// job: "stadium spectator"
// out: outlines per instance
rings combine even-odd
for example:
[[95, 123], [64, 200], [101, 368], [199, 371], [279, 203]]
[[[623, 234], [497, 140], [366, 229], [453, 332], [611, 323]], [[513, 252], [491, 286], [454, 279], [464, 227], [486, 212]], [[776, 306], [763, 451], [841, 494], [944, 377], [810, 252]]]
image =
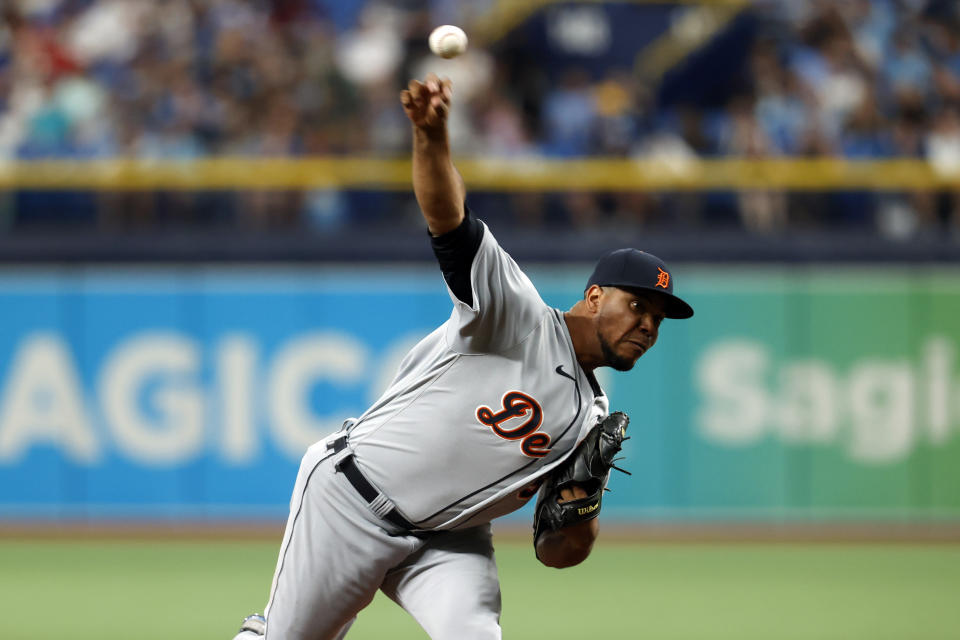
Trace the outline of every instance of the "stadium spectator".
[[[339, 3], [332, 0], [44, 0], [4, 2], [0, 29], [0, 159], [115, 157], [189, 159], [212, 155], [284, 156], [329, 154], [394, 155], [406, 146], [407, 127], [394, 103], [401, 79], [438, 62], [422, 46], [431, 25], [459, 14], [452, 0]], [[858, 158], [905, 156], [929, 159], [940, 173], [953, 171], [960, 86], [960, 14], [952, 4], [932, 1], [853, 0], [845, 2], [756, 3], [750, 7], [761, 25], [736, 81], [720, 99], [690, 104], [658, 104], [657, 87], [640, 84], [636, 75], [615, 65], [600, 73], [563, 56], [539, 65], [491, 46], [474, 48], [439, 71], [453, 76], [462, 108], [450, 128], [463, 152], [494, 155], [605, 156], [662, 158], [669, 164], [706, 156], [835, 155]], [[181, 221], [200, 224], [223, 217], [247, 226], [310, 226], [323, 229], [349, 224], [349, 198], [323, 191], [313, 194], [254, 194], [250, 197], [221, 196], [214, 215], [200, 210], [199, 199], [185, 198]], [[716, 219], [710, 205], [693, 196], [667, 200], [655, 194], [614, 196], [610, 201], [576, 192], [549, 199], [561, 213], [531, 215], [530, 198], [511, 198], [519, 225], [621, 223], [634, 219], [625, 209], [643, 204], [635, 219], [655, 224], [667, 201], [681, 202], [698, 225]], [[901, 194], [896, 197], [898, 216], [915, 222], [878, 228], [897, 235], [958, 224], [957, 194]], [[780, 233], [796, 220], [787, 194], [761, 191], [735, 197], [740, 227], [762, 233]], [[154, 205], [129, 218], [153, 225], [163, 216], [142, 214]], [[103, 206], [106, 226], [116, 223], [115, 207]], [[475, 16], [497, 3], [471, 6]], [[869, 197], [857, 206], [874, 207]]]

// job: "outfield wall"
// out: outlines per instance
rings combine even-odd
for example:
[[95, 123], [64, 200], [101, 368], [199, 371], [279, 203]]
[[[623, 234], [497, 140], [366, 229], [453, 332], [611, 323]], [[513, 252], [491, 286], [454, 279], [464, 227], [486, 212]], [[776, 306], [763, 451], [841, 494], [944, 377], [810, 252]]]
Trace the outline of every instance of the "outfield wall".
[[[283, 517], [301, 451], [367, 406], [386, 385], [406, 349], [449, 315], [450, 303], [436, 267], [167, 267], [9, 268], [0, 272], [0, 520], [147, 519], [188, 520]], [[874, 518], [907, 522], [960, 519], [960, 269], [908, 267], [723, 267], [687, 265], [674, 271], [679, 290], [698, 311], [691, 321], [666, 321], [658, 344], [631, 373], [601, 376], [613, 406], [633, 416], [626, 464], [634, 476], [615, 475], [605, 505], [608, 518], [621, 520], [826, 521]], [[549, 304], [565, 308], [575, 302], [590, 265], [527, 269]]]

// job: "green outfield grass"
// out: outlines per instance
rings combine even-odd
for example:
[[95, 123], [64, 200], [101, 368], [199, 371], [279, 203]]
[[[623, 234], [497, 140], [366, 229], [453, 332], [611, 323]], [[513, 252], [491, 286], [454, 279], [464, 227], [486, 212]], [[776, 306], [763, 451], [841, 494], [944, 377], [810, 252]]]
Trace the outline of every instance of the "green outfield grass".
[[[502, 542], [497, 547], [504, 603], [504, 637], [553, 640], [599, 638], [772, 640], [777, 639], [960, 639], [960, 546], [878, 545], [602, 544], [584, 565], [559, 572], [538, 565], [528, 544]], [[69, 638], [73, 640], [229, 639], [246, 613], [262, 609], [268, 591], [278, 542], [150, 541], [0, 541], [0, 623], [3, 638], [25, 640]], [[380, 597], [361, 615], [349, 637], [354, 640], [426, 638], [425, 634], [393, 603]]]

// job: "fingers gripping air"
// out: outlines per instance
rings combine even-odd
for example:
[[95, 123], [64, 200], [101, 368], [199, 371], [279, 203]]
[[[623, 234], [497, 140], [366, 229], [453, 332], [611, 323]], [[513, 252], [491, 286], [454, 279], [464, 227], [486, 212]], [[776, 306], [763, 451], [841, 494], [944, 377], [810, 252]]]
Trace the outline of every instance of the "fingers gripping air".
[[[534, 526], [534, 543], [543, 531], [555, 530], [595, 518], [600, 512], [603, 491], [612, 468], [617, 468], [614, 463], [615, 456], [620, 452], [629, 420], [628, 416], [620, 411], [611, 414], [596, 425], [568, 459], [548, 477], [540, 491], [535, 511]], [[586, 497], [558, 503], [561, 490], [577, 485], [587, 493]]]

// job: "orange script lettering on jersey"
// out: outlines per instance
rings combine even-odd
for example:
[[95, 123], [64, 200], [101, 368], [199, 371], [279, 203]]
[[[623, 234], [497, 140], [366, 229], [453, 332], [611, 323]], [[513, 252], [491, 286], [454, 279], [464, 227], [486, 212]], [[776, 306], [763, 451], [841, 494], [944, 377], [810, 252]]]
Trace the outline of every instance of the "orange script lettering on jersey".
[[[537, 432], [542, 423], [543, 414], [542, 409], [538, 402], [530, 396], [520, 391], [510, 391], [503, 396], [502, 402], [503, 410], [496, 412], [485, 406], [478, 407], [476, 414], [478, 421], [492, 429], [497, 436], [509, 440], [522, 440], [521, 451], [528, 457], [542, 457], [548, 453], [547, 447], [550, 443], [550, 436], [541, 432]], [[522, 423], [511, 428], [502, 428], [502, 424], [513, 419], [527, 417]]]

